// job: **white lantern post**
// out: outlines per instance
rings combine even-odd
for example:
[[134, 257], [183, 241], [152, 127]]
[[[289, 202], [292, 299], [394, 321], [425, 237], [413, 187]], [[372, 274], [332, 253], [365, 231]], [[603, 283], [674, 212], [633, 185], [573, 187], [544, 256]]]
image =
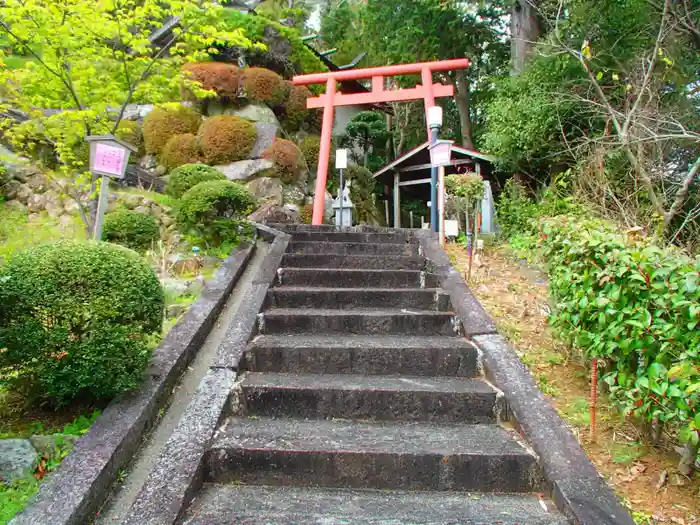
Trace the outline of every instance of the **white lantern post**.
[[87, 136], [86, 139], [90, 145], [90, 170], [93, 174], [102, 176], [98, 207], [92, 236], [96, 240], [101, 240], [105, 212], [108, 203], [109, 183], [109, 177], [123, 180], [131, 153], [138, 151], [136, 147], [111, 135]]
[[338, 194], [338, 198], [340, 205], [339, 211], [340, 213], [340, 224], [339, 224], [341, 231], [343, 226], [343, 209], [344, 189], [343, 170], [347, 168], [348, 149], [337, 149], [336, 152], [336, 163], [335, 167], [339, 170], [339, 182], [340, 186]]
[[439, 215], [438, 221], [439, 229], [439, 237], [441, 245], [444, 246], [445, 242], [445, 230], [444, 226], [445, 204], [445, 172], [444, 167], [450, 165], [451, 161], [453, 141], [447, 140], [438, 140], [430, 146], [431, 167], [439, 169], [439, 194], [437, 197], [437, 211]]

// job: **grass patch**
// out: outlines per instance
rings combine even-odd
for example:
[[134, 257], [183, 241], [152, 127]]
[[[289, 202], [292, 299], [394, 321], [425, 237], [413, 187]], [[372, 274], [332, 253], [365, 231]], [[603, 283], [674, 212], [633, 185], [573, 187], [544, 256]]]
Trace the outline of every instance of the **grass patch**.
[[8, 487], [0, 482], [0, 525], [7, 525], [13, 517], [23, 509], [31, 497], [38, 491], [39, 485], [39, 481], [31, 479], [16, 482]]
[[161, 193], [135, 188], [123, 188], [116, 192], [117, 195], [122, 194], [131, 194], [140, 195], [160, 205], [174, 208], [179, 200]]

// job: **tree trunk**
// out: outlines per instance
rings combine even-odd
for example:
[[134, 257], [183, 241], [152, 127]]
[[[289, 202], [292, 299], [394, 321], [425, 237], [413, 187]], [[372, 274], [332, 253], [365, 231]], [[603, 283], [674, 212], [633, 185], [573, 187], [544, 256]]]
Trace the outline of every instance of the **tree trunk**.
[[456, 90], [455, 99], [460, 117], [460, 122], [462, 137], [462, 145], [467, 148], [471, 149], [475, 149], [473, 139], [472, 125], [471, 116], [469, 82], [464, 72], [460, 70], [455, 73], [455, 78]]
[[517, 0], [512, 10], [511, 23], [511, 52], [512, 74], [517, 75], [525, 69], [526, 63], [533, 50], [535, 43], [542, 35], [542, 30], [537, 10], [537, 0]]

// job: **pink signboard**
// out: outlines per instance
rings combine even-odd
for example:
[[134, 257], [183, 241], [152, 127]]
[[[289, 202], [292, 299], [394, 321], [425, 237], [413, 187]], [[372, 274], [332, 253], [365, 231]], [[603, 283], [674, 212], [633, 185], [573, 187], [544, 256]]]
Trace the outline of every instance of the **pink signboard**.
[[93, 167], [93, 171], [119, 178], [123, 176], [123, 171], [127, 160], [128, 150], [103, 143], [96, 143], [95, 148]]

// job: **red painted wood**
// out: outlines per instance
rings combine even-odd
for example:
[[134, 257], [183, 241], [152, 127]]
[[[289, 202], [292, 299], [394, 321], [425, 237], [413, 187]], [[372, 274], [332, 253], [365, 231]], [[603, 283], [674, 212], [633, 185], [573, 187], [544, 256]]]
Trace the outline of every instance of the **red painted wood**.
[[425, 67], [434, 72], [466, 69], [470, 63], [467, 58], [420, 63], [389, 66], [351, 70], [338, 71], [296, 76], [292, 79], [295, 85], [306, 85], [326, 83], [329, 78], [333, 78], [337, 81], [343, 81], [364, 79], [379, 76], [394, 76], [399, 75], [420, 74]]
[[[356, 105], [373, 104], [385, 102], [415, 100], [424, 98], [424, 87], [420, 85], [415, 88], [383, 91], [378, 93], [374, 92], [350, 94], [336, 94], [334, 98], [334, 105], [339, 106]], [[448, 97], [454, 95], [454, 87], [451, 85], [433, 84], [433, 93], [435, 97]], [[307, 106], [309, 109], [320, 108], [325, 108], [327, 98], [325, 94], [321, 96], [307, 99]]]
[[333, 78], [328, 78], [326, 92], [327, 96], [323, 114], [321, 138], [316, 181], [312, 219], [312, 225], [323, 225], [324, 205], [325, 195], [331, 144], [334, 115], [334, 100], [336, 93], [336, 80]]

